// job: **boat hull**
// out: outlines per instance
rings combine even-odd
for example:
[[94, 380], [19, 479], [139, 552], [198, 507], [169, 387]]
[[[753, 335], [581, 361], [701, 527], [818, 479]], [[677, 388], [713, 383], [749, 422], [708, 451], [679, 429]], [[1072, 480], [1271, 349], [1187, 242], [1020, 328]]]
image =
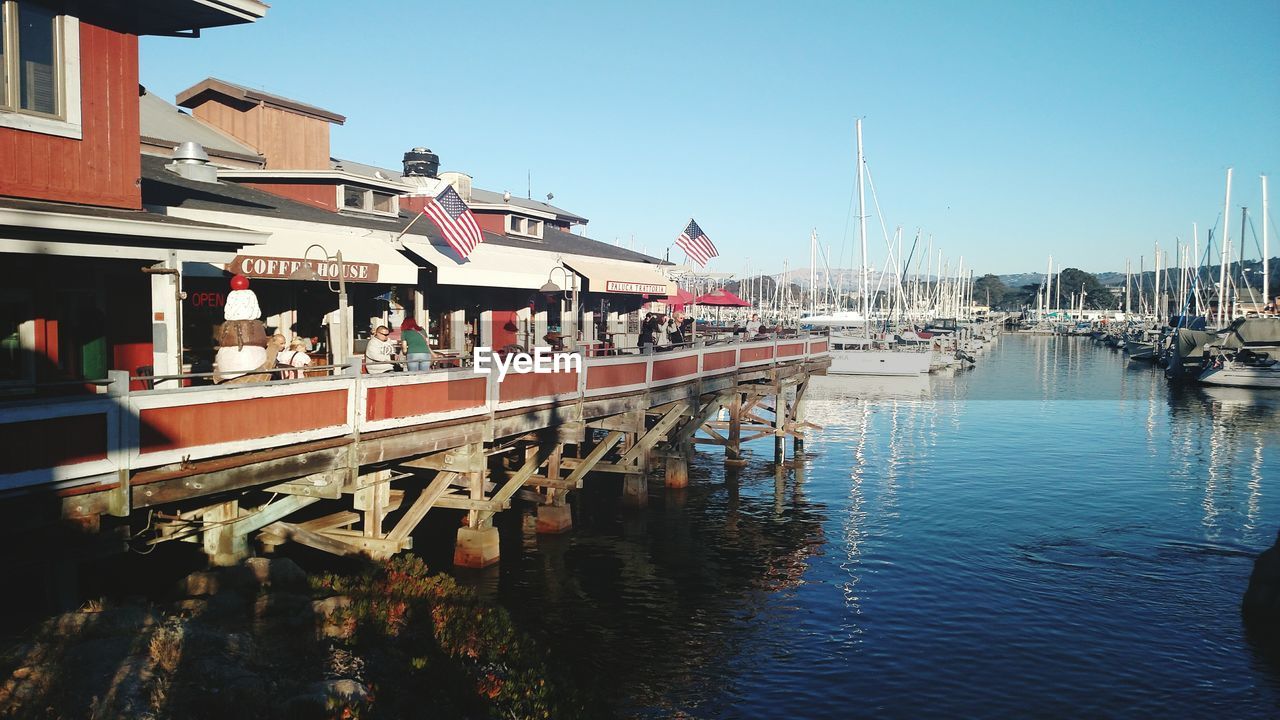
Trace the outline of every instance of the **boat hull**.
[[844, 375], [903, 376], [914, 376], [929, 373], [932, 355], [928, 352], [898, 351], [890, 350], [832, 350], [829, 374]]
[[1234, 366], [1229, 365], [1220, 368], [1212, 367], [1204, 371], [1199, 378], [1200, 383], [1217, 386], [1280, 389], [1280, 365], [1276, 365], [1260, 367], [1248, 366]]

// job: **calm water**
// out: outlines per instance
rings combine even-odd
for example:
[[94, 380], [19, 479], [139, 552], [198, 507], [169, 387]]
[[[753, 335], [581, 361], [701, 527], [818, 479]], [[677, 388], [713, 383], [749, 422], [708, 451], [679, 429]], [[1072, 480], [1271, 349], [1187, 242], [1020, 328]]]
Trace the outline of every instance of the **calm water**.
[[770, 443], [754, 445], [751, 466], [734, 476], [705, 445], [686, 491], [667, 491], [655, 480], [647, 510], [623, 511], [612, 488], [583, 491], [575, 508], [576, 530], [558, 539], [507, 531], [501, 568], [469, 580], [497, 596], [578, 680], [599, 693], [595, 714], [628, 717], [746, 718], [947, 717], [1265, 717], [1280, 714], [1280, 671], [1248, 643], [1237, 610], [1255, 554], [1270, 545], [1280, 527], [1280, 392], [1255, 398], [1242, 391], [1173, 390], [1148, 366], [1128, 366], [1122, 355], [1084, 339], [1005, 336], [971, 371], [916, 383], [854, 378], [819, 378], [810, 396], [809, 419], [824, 426], [811, 434], [801, 467], [774, 469]]

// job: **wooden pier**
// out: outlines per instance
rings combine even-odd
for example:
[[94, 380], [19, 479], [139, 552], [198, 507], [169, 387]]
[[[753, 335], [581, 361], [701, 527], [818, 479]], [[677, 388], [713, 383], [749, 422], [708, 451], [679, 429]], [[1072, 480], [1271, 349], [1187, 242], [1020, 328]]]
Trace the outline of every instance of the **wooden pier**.
[[172, 541], [200, 543], [213, 564], [232, 564], [253, 553], [255, 540], [266, 551], [290, 541], [335, 554], [384, 558], [411, 547], [415, 529], [433, 507], [466, 511], [454, 554], [456, 565], [482, 567], [499, 561], [498, 534], [492, 519], [518, 496], [537, 503], [537, 531], [554, 534], [572, 529], [572, 515], [565, 499], [594, 473], [621, 474], [625, 502], [644, 505], [651, 466], [661, 460], [667, 486], [680, 487], [688, 483], [688, 459], [695, 443], [724, 446], [726, 464], [743, 463], [741, 443], [772, 434], [779, 459], [788, 436], [801, 451], [805, 427], [802, 404], [809, 378], [829, 366], [827, 337], [817, 335], [705, 346], [655, 354], [584, 358], [579, 371], [541, 374], [480, 375], [469, 368], [415, 373], [353, 374], [249, 384], [130, 391], [128, 377], [113, 377], [104, 394], [55, 399], [16, 400], [0, 406], [0, 506], [10, 549], [35, 538], [76, 536], [78, 543], [53, 543], [52, 548], [145, 546]]

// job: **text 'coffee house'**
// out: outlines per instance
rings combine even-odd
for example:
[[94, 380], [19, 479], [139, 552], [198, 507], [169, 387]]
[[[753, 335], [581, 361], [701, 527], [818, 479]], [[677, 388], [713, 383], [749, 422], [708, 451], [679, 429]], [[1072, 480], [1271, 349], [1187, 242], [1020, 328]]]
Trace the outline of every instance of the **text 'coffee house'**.
[[345, 261], [341, 263], [331, 260], [312, 260], [293, 258], [248, 256], [238, 255], [226, 266], [229, 272], [252, 278], [275, 279], [290, 279], [302, 267], [311, 267], [321, 280], [338, 280], [340, 275], [347, 282], [378, 282], [379, 265], [374, 263]]

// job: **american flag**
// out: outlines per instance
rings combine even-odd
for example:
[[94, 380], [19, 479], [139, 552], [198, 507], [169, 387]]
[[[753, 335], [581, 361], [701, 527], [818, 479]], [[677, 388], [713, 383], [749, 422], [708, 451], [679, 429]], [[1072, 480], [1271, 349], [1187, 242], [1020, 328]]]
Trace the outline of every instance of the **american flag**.
[[711, 258], [718, 256], [718, 251], [712, 242], [692, 218], [685, 229], [677, 239], [676, 244], [685, 252], [687, 256], [701, 267], [705, 266]]
[[440, 194], [426, 204], [423, 212], [428, 215], [441, 231], [445, 239], [464, 260], [483, 239], [481, 231], [468, 207], [452, 186], [446, 186]]

